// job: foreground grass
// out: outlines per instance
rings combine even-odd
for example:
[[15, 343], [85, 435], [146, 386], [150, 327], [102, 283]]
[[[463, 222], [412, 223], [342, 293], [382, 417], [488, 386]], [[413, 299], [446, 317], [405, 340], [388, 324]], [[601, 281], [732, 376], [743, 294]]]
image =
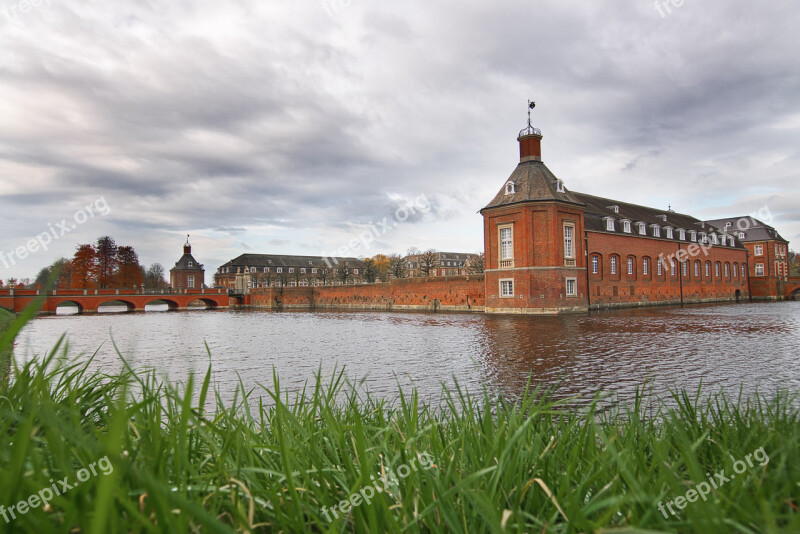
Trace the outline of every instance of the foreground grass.
[[[513, 404], [451, 392], [443, 410], [421, 405], [413, 391], [394, 404], [359, 396], [344, 385], [341, 374], [316, 382], [293, 399], [281, 398], [278, 378], [269, 389], [252, 393], [269, 399], [270, 407], [245, 394], [226, 406], [211, 392], [208, 373], [199, 384], [163, 385], [151, 374], [118, 373], [108, 377], [89, 370], [89, 364], [59, 364], [59, 346], [46, 358], [14, 368], [10, 382], [0, 385], [0, 502], [6, 510], [64, 479], [72, 486], [83, 468], [87, 479], [43, 506], [0, 520], [1, 532], [115, 532], [264, 532], [347, 531], [370, 532], [597, 532], [601, 531], [716, 532], [798, 532], [800, 427], [797, 408], [785, 397], [731, 404], [720, 396], [701, 402], [686, 394], [677, 395], [675, 409], [660, 408], [647, 420], [638, 415], [646, 410], [640, 403], [624, 413], [575, 413], [536, 391], [529, 391]], [[744, 460], [762, 446], [769, 463], [757, 462], [702, 499], [665, 518], [657, 504], [674, 500], [724, 468], [728, 478], [735, 460]], [[352, 494], [377, 485], [385, 490], [336, 517], [329, 511]], [[216, 410], [204, 409], [210, 396], [216, 399]]]

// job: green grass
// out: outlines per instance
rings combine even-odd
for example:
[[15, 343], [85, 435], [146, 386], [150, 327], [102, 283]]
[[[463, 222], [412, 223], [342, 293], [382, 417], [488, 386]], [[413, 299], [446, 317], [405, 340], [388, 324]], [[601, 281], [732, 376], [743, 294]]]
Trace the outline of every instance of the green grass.
[[[66, 346], [59, 344], [48, 356], [13, 368], [11, 381], [0, 385], [0, 504], [8, 508], [60, 480], [107, 457], [113, 466], [112, 474], [93, 476], [68, 492], [8, 523], [0, 516], [1, 532], [76, 532], [99, 533], [156, 532], [400, 532], [799, 532], [800, 431], [797, 403], [786, 396], [731, 403], [719, 396], [702, 401], [685, 392], [675, 396], [676, 408], [645, 406], [641, 399], [624, 412], [573, 410], [541, 391], [530, 390], [513, 403], [469, 396], [457, 390], [447, 392], [445, 405], [438, 409], [421, 404], [415, 391], [406, 392], [396, 403], [361, 397], [346, 386], [342, 374], [317, 379], [295, 397], [283, 396], [276, 376], [269, 388], [239, 395], [233, 403], [224, 404], [210, 386], [210, 375], [178, 385], [159, 382], [153, 373], [123, 372], [108, 376], [92, 370], [91, 364], [65, 361]], [[676, 516], [664, 519], [657, 503], [673, 500], [723, 468], [730, 476], [733, 460], [743, 460], [761, 446], [770, 458], [765, 466], [755, 465]], [[419, 467], [429, 457], [434, 464], [384, 484], [388, 489], [329, 523], [323, 512], [387, 474], [413, 462]]]

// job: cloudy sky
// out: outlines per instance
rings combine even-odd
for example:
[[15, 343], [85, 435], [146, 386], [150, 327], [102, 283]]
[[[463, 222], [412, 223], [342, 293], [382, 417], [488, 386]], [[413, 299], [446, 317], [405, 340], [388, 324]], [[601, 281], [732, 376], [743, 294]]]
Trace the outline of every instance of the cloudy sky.
[[[335, 252], [374, 224], [382, 235], [368, 248], [359, 247], [352, 256], [404, 251], [411, 246], [473, 252], [482, 249], [482, 223], [478, 211], [494, 196], [518, 162], [517, 132], [525, 126], [527, 98], [537, 100], [534, 123], [544, 131], [544, 162], [573, 190], [714, 218], [770, 211], [775, 227], [798, 248], [800, 233], [800, 13], [795, 0], [762, 2], [686, 0], [680, 7], [645, 0], [460, 2], [335, 0], [128, 1], [0, 0], [0, 252], [7, 256], [38, 234], [52, 230], [60, 238], [10, 265], [0, 257], [0, 278], [29, 277], [59, 256], [71, 256], [77, 244], [108, 234], [138, 250], [141, 262], [172, 265], [188, 232], [196, 255], [210, 273], [226, 260], [246, 252], [324, 255]], [[397, 207], [413, 202], [426, 208], [398, 216]]]

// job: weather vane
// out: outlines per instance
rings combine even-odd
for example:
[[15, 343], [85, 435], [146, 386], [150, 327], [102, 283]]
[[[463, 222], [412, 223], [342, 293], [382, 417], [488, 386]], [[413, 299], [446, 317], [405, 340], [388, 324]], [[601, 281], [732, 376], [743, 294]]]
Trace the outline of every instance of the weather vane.
[[187, 234], [187, 238], [186, 242], [187, 246], [189, 244], [189, 240], [190, 236], [191, 235]]
[[531, 114], [536, 105], [536, 103], [530, 100], [528, 100], [528, 122], [530, 126], [531, 124]]
[[541, 135], [541, 131], [539, 129], [532, 127], [532, 112], [536, 105], [535, 101], [528, 100], [528, 120], [527, 127], [520, 131], [519, 138], [528, 135]]

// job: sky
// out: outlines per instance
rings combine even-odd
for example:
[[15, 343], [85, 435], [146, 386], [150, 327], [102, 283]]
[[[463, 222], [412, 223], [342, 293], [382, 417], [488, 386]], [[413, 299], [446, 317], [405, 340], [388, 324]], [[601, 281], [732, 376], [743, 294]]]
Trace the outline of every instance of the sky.
[[416, 248], [476, 253], [483, 248], [481, 208], [498, 192], [519, 161], [517, 134], [527, 123], [527, 99], [536, 100], [532, 123], [543, 131], [543, 160], [568, 189], [686, 213], [704, 219], [761, 213], [798, 249], [800, 231], [800, 11], [795, 0], [762, 2], [677, 0], [479, 2], [328, 0], [128, 1], [0, 0], [0, 279], [34, 277], [41, 268], [104, 234], [136, 249], [142, 263], [173, 266], [189, 233], [195, 258], [205, 264], [208, 284], [217, 266], [243, 253], [368, 256]]

